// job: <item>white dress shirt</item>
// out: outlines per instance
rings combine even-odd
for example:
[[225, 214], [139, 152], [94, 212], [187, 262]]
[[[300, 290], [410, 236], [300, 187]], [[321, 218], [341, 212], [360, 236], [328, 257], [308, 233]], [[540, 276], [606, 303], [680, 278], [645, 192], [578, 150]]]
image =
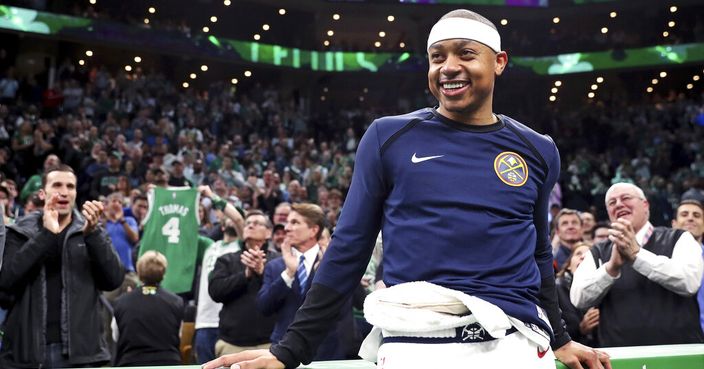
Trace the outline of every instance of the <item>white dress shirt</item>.
[[[701, 247], [689, 232], [684, 232], [674, 246], [671, 259], [662, 255], [658, 255], [642, 248], [638, 252], [632, 264], [626, 263], [621, 268], [632, 267], [635, 271], [652, 281], [675, 293], [685, 296], [694, 295], [699, 289], [704, 271], [704, 260], [701, 256]], [[592, 255], [588, 255], [582, 262], [576, 270], [570, 292], [570, 300], [575, 307], [583, 309], [597, 305], [606, 294], [614, 283], [621, 275], [620, 271], [616, 278], [609, 275], [604, 264], [597, 266]], [[642, 246], [649, 229], [654, 226], [648, 221], [636, 234], [636, 241]]]
[[[321, 246], [317, 244], [308, 250], [304, 253], [299, 252], [297, 249], [293, 248], [291, 250], [296, 259], [300, 259], [300, 255], [304, 255], [305, 259], [304, 263], [308, 278], [310, 277], [312, 268], [314, 264]], [[286, 269], [284, 269], [281, 274], [282, 278], [288, 287], [291, 288], [296, 276], [295, 273], [293, 278], [289, 277]]]

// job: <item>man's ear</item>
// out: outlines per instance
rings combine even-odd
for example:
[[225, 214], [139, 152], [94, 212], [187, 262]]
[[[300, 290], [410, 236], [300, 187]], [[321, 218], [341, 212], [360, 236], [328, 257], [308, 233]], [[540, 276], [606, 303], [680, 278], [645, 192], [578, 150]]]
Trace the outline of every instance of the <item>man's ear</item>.
[[506, 52], [505, 51], [501, 51], [496, 54], [495, 74], [496, 76], [500, 76], [503, 72], [507, 65], [508, 61], [508, 57]]

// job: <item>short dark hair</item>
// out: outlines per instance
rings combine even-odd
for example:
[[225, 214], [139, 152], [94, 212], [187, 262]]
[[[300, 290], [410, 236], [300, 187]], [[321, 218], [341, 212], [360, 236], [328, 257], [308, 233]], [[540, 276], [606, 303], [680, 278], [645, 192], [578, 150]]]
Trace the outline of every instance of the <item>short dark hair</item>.
[[[704, 206], [700, 201], [693, 199], [684, 199], [686, 200], [682, 200], [678, 205], [676, 210], [675, 210], [677, 214], [677, 212], [681, 206], [686, 205], [693, 205], [699, 207], [703, 212], [704, 210]], [[676, 213], [675, 216], [676, 218]]]
[[60, 164], [49, 168], [42, 174], [41, 181], [41, 188], [44, 189], [47, 183], [47, 177], [49, 173], [58, 171], [63, 172], [69, 172], [75, 176], [77, 180], [77, 177], [73, 169], [68, 165], [64, 164]]
[[604, 228], [609, 229], [611, 228], [610, 223], [605, 221], [600, 221], [596, 223], [591, 232], [592, 240], [595, 236], [596, 230], [600, 228]]
[[457, 9], [447, 13], [439, 19], [442, 20], [448, 18], [464, 18], [474, 20], [487, 25], [498, 31], [497, 27], [489, 20], [483, 16], [473, 11], [465, 9]]
[[315, 225], [319, 226], [319, 229], [316, 235], [316, 240], [319, 240], [325, 227], [325, 215], [322, 209], [318, 205], [310, 203], [297, 203], [292, 205], [292, 211], [293, 211], [301, 215], [305, 220], [309, 227]]
[[561, 217], [567, 215], [576, 215], [581, 225], [583, 222], [578, 211], [573, 209], [566, 208], [562, 208], [555, 217], [555, 225], [557, 226]]
[[272, 229], [273, 225], [270, 219], [263, 211], [256, 209], [252, 210], [248, 210], [245, 215], [244, 218], [245, 220], [252, 216], [255, 216], [260, 215], [265, 218], [265, 225], [267, 229]]
[[138, 194], [140, 195], [136, 195], [133, 200], [133, 203], [139, 200], [142, 200], [148, 202], [148, 198], [147, 196], [143, 194]]

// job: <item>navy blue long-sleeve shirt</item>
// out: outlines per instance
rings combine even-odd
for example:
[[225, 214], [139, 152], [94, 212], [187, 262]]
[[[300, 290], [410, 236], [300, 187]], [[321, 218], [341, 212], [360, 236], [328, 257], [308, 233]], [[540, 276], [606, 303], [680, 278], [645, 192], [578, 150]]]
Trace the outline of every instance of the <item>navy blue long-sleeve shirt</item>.
[[282, 342], [270, 349], [287, 367], [309, 362], [321, 335], [343, 297], [348, 295], [359, 282], [372, 252], [378, 231], [382, 230], [384, 249], [384, 281], [388, 286], [411, 281], [426, 281], [483, 299], [502, 308], [507, 314], [550, 331], [550, 327], [539, 315], [540, 306], [544, 307], [555, 331], [554, 348], [570, 341], [561, 324], [556, 298], [547, 215], [549, 194], [559, 174], [559, 154], [553, 141], [508, 117], [500, 116], [497, 123], [481, 126], [472, 126], [453, 121], [440, 115], [435, 109], [426, 108], [405, 115], [381, 118], [372, 123], [361, 140], [357, 152], [352, 183], [332, 240], [304, 304]]

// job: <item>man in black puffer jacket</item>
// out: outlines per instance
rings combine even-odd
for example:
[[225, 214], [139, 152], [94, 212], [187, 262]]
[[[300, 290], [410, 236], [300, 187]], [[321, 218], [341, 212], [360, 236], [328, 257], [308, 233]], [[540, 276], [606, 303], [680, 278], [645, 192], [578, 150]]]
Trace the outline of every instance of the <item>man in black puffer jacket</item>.
[[0, 291], [11, 297], [0, 356], [0, 368], [44, 368], [100, 366], [111, 358], [102, 333], [104, 323], [101, 314], [100, 290], [112, 290], [120, 286], [124, 277], [124, 269], [105, 231], [97, 226], [104, 207], [99, 201], [87, 201], [80, 212], [74, 208], [76, 196], [76, 177], [72, 169], [64, 164], [46, 171], [42, 178], [40, 194], [45, 200], [44, 210], [19, 219], [15, 225], [8, 226], [0, 276]]

